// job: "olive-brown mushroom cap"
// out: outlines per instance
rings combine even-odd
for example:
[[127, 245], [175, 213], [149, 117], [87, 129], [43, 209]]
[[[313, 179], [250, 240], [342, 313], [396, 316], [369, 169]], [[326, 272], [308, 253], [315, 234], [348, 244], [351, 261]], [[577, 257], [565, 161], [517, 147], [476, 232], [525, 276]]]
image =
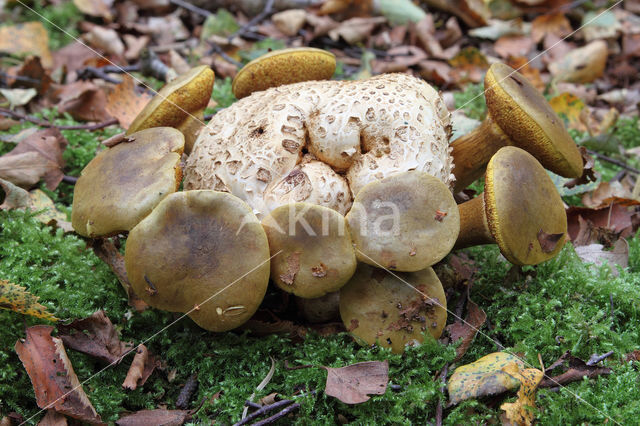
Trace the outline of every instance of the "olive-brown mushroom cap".
[[143, 129], [164, 126], [176, 128], [184, 133], [186, 151], [190, 152], [200, 130], [204, 125], [204, 111], [210, 100], [214, 82], [214, 73], [206, 64], [194, 68], [176, 78], [163, 87], [151, 100], [133, 121], [127, 131], [128, 135]]
[[529, 83], [527, 79], [512, 68], [502, 63], [495, 63], [490, 68], [485, 77], [485, 96], [487, 105], [491, 112], [491, 116], [503, 131], [522, 148], [534, 155], [542, 164], [546, 168], [565, 177], [581, 177], [583, 170], [583, 164], [582, 157], [575, 143], [567, 131], [563, 123], [539, 91]]
[[297, 82], [330, 79], [335, 71], [336, 61], [335, 55], [330, 52], [321, 49], [304, 47], [272, 51], [253, 60], [240, 69], [232, 83], [232, 91], [238, 99], [248, 96], [254, 92]]
[[307, 203], [294, 203], [281, 206], [272, 211], [262, 222], [269, 242], [270, 252], [273, 257], [271, 263], [271, 279], [283, 290], [305, 298], [317, 298], [341, 288], [352, 276], [356, 267], [356, 257], [344, 216], [329, 208]]
[[167, 127], [158, 127], [139, 131], [131, 135], [132, 142], [123, 142], [98, 154], [83, 170], [75, 186], [72, 210], [72, 226], [81, 235], [91, 237], [110, 235], [131, 229], [146, 216], [165, 197], [178, 189], [182, 176], [180, 161], [184, 146], [184, 137], [180, 131]]
[[415, 171], [410, 171], [396, 174], [381, 180], [366, 185], [357, 195], [350, 211], [346, 216], [358, 259], [370, 265], [402, 271], [418, 271], [436, 263], [448, 254], [456, 242], [460, 225], [459, 211], [449, 188], [438, 179], [426, 173]]
[[141, 222], [129, 233], [125, 253], [125, 264], [128, 277], [136, 294], [151, 306], [170, 311], [187, 313], [199, 326], [212, 331], [224, 331], [232, 329], [247, 321], [255, 312], [264, 298], [269, 278], [269, 250], [266, 236], [260, 223], [247, 205], [230, 194], [205, 190], [173, 193], [166, 198]]
[[318, 298], [307, 298], [295, 297], [297, 308], [298, 306], [298, 315], [311, 323], [322, 323], [331, 321], [339, 317], [339, 297], [340, 291], [328, 293]]
[[[492, 158], [488, 164], [485, 179], [484, 201], [488, 226], [502, 253], [511, 263], [522, 265], [538, 264], [555, 256], [563, 246], [567, 236], [567, 220], [563, 202], [553, 182], [544, 168], [531, 154], [517, 147], [502, 147]], [[554, 244], [551, 249], [541, 246], [541, 240], [552, 237]]]
[[345, 327], [360, 340], [369, 345], [376, 343], [384, 347], [391, 347], [394, 353], [402, 353], [405, 345], [423, 341], [424, 334], [427, 330], [433, 338], [439, 338], [446, 323], [446, 299], [442, 285], [431, 267], [421, 271], [406, 273], [399, 272], [394, 274], [360, 263], [354, 276], [340, 291], [340, 314]]

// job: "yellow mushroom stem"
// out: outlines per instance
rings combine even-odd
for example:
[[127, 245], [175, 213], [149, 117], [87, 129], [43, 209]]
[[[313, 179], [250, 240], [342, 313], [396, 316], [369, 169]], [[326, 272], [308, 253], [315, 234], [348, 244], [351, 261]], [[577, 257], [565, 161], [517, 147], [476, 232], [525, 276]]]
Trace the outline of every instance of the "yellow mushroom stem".
[[457, 240], [453, 249], [459, 249], [472, 246], [486, 244], [492, 244], [496, 242], [489, 228], [485, 211], [484, 192], [478, 196], [464, 203], [458, 205], [460, 216], [460, 232]]
[[475, 129], [469, 133], [457, 139], [451, 143], [453, 161], [454, 165], [453, 173], [456, 179], [454, 187], [454, 193], [460, 192], [476, 180], [483, 176], [487, 164], [493, 155], [501, 148], [510, 145], [514, 144], [492, 118], [489, 114], [482, 123]]

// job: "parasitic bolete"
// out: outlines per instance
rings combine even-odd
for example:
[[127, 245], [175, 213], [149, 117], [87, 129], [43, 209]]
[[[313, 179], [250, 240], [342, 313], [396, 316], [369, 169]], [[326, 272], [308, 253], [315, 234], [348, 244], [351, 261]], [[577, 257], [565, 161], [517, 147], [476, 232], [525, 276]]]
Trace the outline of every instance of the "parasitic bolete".
[[203, 65], [194, 68], [176, 78], [164, 86], [135, 118], [126, 133], [128, 135], [143, 129], [163, 126], [176, 128], [184, 134], [185, 140], [185, 152], [190, 152], [198, 134], [204, 125], [204, 111], [210, 101], [214, 82], [214, 72], [207, 66]]
[[517, 147], [502, 147], [489, 161], [485, 175], [485, 191], [475, 198], [460, 205], [460, 233], [455, 248], [461, 248], [475, 245], [496, 243], [507, 260], [516, 265], [534, 265], [554, 257], [564, 245], [567, 237], [567, 218], [562, 200], [553, 182], [544, 168], [531, 154]]
[[240, 69], [232, 83], [232, 90], [237, 99], [243, 98], [257, 91], [262, 91], [272, 87], [276, 87], [299, 82], [315, 80], [326, 80], [331, 78], [336, 68], [336, 56], [330, 52], [321, 49], [306, 47], [298, 48], [290, 48], [272, 51], [253, 60]]
[[218, 332], [232, 329], [244, 323], [254, 314], [264, 297], [269, 280], [270, 258], [267, 239], [261, 224], [245, 203], [230, 194], [207, 190], [178, 192], [167, 197], [143, 220], [130, 231], [125, 252], [125, 264], [128, 277], [136, 294], [152, 307], [170, 311], [187, 313], [202, 328]]
[[363, 264], [359, 264], [354, 276], [340, 291], [340, 314], [345, 327], [360, 341], [370, 345], [377, 343], [381, 346], [391, 348], [394, 353], [402, 353], [406, 344], [422, 343], [426, 331], [435, 339], [440, 337], [446, 323], [447, 314], [445, 293], [437, 276], [430, 267], [420, 271], [406, 273], [401, 272], [390, 274], [386, 271]]
[[453, 172], [456, 178], [454, 193], [460, 191], [482, 175], [487, 163], [495, 152], [503, 146], [515, 145], [527, 151], [537, 158], [544, 167], [562, 176], [576, 178], [581, 176], [583, 171], [583, 160], [578, 148], [566, 129], [563, 123], [539, 91], [523, 76], [512, 68], [502, 63], [494, 63], [486, 73], [484, 81], [486, 103], [488, 108], [488, 115], [478, 128], [451, 143], [453, 160], [455, 165]]
[[426, 173], [417, 171], [409, 171], [395, 174], [364, 186], [355, 198], [353, 205], [346, 217], [359, 261], [375, 266], [401, 271], [418, 271], [436, 263], [447, 255], [452, 248], [458, 235], [460, 225], [459, 212], [453, 196], [448, 187], [438, 179]]
[[149, 214], [156, 205], [169, 194], [178, 190], [182, 176], [180, 161], [184, 146], [184, 135], [179, 131], [169, 127], [155, 127], [131, 134], [126, 141], [100, 152], [83, 170], [75, 186], [72, 210], [72, 226], [78, 234], [89, 237], [109, 236], [123, 231], [128, 231]]

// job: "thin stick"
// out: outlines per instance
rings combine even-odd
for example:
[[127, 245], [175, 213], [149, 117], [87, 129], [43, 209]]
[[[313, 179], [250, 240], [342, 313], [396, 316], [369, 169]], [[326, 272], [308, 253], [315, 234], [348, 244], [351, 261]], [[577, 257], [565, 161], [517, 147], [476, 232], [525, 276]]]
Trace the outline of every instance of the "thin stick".
[[[443, 418], [444, 404], [443, 398], [439, 398], [438, 404], [436, 410], [436, 426], [442, 426], [443, 422]], [[441, 379], [442, 385], [440, 389], [443, 394], [443, 396], [446, 389], [446, 376], [447, 378], [449, 364], [447, 362], [443, 368], [440, 379]]]
[[77, 182], [78, 178], [73, 176], [64, 175], [62, 181], [73, 185]]
[[289, 366], [288, 361], [289, 360], [285, 360], [284, 363], [284, 368], [287, 370], [293, 370], [304, 369], [313, 367], [313, 365], [311, 364], [295, 366]]
[[257, 410], [238, 422], [233, 425], [235, 426], [239, 426], [247, 424], [253, 420], [273, 410], [293, 403], [292, 400], [285, 399], [285, 400], [278, 401], [270, 405], [266, 405]]
[[634, 168], [621, 161], [612, 158], [598, 152], [587, 149], [587, 153], [590, 155], [595, 156], [602, 160], [618, 166], [623, 168], [635, 174], [640, 175], [640, 170]]
[[274, 415], [263, 420], [255, 423], [254, 426], [261, 426], [266, 425], [272, 423], [281, 418], [287, 415], [291, 412], [298, 409], [301, 405], [299, 403], [295, 403], [283, 409], [283, 410], [278, 413], [274, 414]]
[[608, 352], [598, 356], [596, 356], [596, 354], [592, 355], [590, 359], [585, 364], [589, 366], [593, 366], [614, 354], [614, 351], [610, 351]]
[[209, 11], [196, 6], [189, 3], [185, 1], [179, 0], [170, 0], [170, 3], [202, 16], [205, 17], [212, 15], [212, 12]]
[[224, 60], [234, 65], [239, 68], [242, 68], [244, 65], [240, 62], [234, 59], [224, 52], [220, 46], [216, 43], [212, 41], [207, 41], [207, 42], [211, 47], [211, 48], [208, 53], [208, 54], [215, 53], [219, 54]]
[[118, 124], [118, 120], [114, 118], [95, 124], [73, 125], [59, 125], [30, 116], [18, 113], [5, 108], [0, 107], [0, 114], [9, 117], [30, 122], [42, 127], [48, 127], [56, 128], [60, 130], [98, 130], [113, 125]]
[[276, 0], [267, 0], [263, 11], [254, 17], [248, 22], [233, 33], [227, 38], [228, 42], [231, 42], [234, 38], [239, 36], [242, 37], [245, 31], [250, 29], [272, 14], [274, 12], [273, 7]]

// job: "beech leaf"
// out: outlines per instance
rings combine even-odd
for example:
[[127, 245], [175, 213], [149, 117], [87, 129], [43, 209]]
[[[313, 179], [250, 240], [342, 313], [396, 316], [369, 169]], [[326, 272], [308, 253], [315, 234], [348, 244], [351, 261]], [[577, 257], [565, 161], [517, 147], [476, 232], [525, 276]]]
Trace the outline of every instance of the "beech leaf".
[[0, 308], [15, 311], [27, 315], [52, 321], [59, 321], [54, 315], [47, 311], [46, 307], [38, 303], [38, 297], [32, 294], [24, 287], [10, 282], [6, 280], [0, 280]]
[[325, 391], [327, 395], [332, 396], [347, 404], [357, 404], [365, 402], [371, 398], [367, 395], [383, 395], [386, 391], [388, 380], [388, 361], [376, 361], [362, 362], [339, 368], [323, 367], [328, 372]]

